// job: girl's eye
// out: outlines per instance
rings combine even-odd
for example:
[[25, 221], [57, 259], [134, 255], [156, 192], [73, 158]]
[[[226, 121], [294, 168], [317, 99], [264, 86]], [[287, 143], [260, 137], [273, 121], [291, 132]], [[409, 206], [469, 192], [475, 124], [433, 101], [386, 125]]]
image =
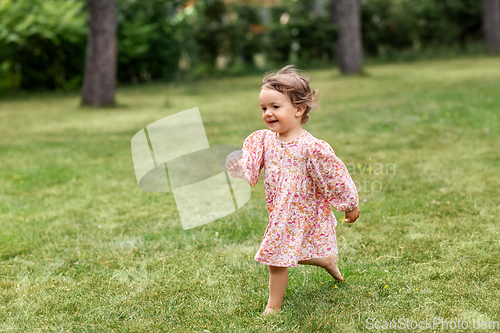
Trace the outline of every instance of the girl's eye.
[[275, 105], [274, 108], [278, 108], [280, 107]]

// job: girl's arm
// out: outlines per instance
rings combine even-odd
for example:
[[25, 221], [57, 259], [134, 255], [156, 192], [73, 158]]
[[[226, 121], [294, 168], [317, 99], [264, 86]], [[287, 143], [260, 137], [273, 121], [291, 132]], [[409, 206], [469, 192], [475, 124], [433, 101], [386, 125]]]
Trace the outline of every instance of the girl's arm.
[[307, 158], [307, 169], [313, 180], [315, 185], [323, 195], [338, 212], [348, 212], [357, 210], [359, 202], [357, 190], [355, 185], [345, 165], [335, 154], [329, 144], [322, 140], [320, 140], [309, 147]]
[[242, 150], [235, 151], [229, 154], [226, 160], [226, 169], [233, 178], [240, 178], [244, 179], [252, 186], [256, 185], [260, 176], [260, 172], [264, 166], [264, 137], [267, 130], [260, 130], [251, 134], [245, 139]]

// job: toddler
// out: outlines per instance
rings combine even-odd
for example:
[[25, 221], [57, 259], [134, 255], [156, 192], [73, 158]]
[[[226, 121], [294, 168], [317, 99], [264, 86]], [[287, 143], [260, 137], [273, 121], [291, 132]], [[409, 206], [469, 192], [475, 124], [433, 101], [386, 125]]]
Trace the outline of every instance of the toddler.
[[226, 158], [226, 168], [233, 178], [244, 178], [252, 187], [257, 183], [261, 170], [265, 167], [264, 184], [269, 222], [259, 249], [255, 256], [255, 260], [267, 265], [269, 269], [269, 299], [264, 314], [270, 313], [280, 310], [288, 279], [287, 267], [294, 267], [298, 264], [315, 265], [324, 268], [332, 277], [341, 282], [343, 278], [337, 266], [337, 242], [335, 229], [337, 222], [330, 205], [338, 211], [345, 212], [345, 221], [352, 224], [359, 217], [358, 198], [357, 190], [343, 162], [335, 155], [334, 151], [327, 142], [318, 139], [301, 127], [309, 120], [308, 114], [316, 105], [317, 90], [311, 91], [308, 80], [294, 65], [288, 65], [274, 73], [269, 73], [264, 77], [259, 97], [263, 121], [270, 128], [255, 131], [245, 139], [242, 150], [233, 152]]

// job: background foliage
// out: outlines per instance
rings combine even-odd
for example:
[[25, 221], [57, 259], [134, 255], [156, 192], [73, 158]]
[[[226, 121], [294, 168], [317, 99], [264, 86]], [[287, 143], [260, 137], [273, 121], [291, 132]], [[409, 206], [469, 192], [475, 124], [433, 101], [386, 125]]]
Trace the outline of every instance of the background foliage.
[[85, 49], [85, 38], [87, 31], [86, 21], [87, 15], [83, 9], [84, 2], [77, 0], [53, 0], [43, 1], [21, 0], [0, 0], [0, 89], [7, 87], [14, 91], [20, 88], [29, 89], [44, 87], [51, 89], [78, 85], [81, 79]]
[[[311, 0], [284, 1], [281, 6], [267, 7], [256, 4], [226, 3], [220, 0], [198, 0], [194, 6], [186, 6], [185, 0], [117, 0], [118, 44], [118, 80], [122, 83], [138, 83], [153, 80], [167, 81], [188, 75], [214, 75], [222, 70], [235, 72], [256, 68], [263, 63], [273, 66], [278, 66], [288, 61], [303, 63], [330, 63], [335, 61], [336, 26], [329, 20], [329, 1]], [[88, 15], [85, 0], [0, 0], [0, 92], [40, 89], [76, 89], [81, 87], [86, 44]], [[360, 0], [364, 51], [366, 56], [390, 60], [413, 57], [441, 48], [448, 48], [459, 54], [472, 45], [481, 45], [481, 2], [473, 0]]]
[[362, 0], [361, 4], [363, 44], [365, 50], [369, 55], [387, 56], [395, 59], [400, 51], [411, 48], [420, 51], [445, 45], [463, 48], [469, 43], [482, 39], [482, 10], [480, 1], [470, 0], [428, 0], [412, 1], [406, 0], [402, 1], [388, 0]]

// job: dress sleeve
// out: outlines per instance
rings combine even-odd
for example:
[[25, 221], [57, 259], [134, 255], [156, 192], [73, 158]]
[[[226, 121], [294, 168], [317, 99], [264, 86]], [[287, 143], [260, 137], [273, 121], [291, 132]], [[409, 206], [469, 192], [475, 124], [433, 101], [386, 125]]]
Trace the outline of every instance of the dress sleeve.
[[226, 161], [233, 156], [241, 161], [242, 168], [241, 172], [231, 171], [227, 170], [233, 178], [240, 178], [244, 179], [252, 186], [256, 185], [260, 176], [260, 172], [264, 166], [264, 144], [265, 130], [259, 130], [251, 134], [245, 139], [242, 150], [234, 151], [228, 155]]
[[358, 193], [355, 185], [344, 163], [336, 156], [334, 151], [328, 143], [320, 139], [309, 147], [307, 157], [307, 170], [313, 181], [316, 187], [336, 210], [340, 212], [353, 211], [359, 204]]

